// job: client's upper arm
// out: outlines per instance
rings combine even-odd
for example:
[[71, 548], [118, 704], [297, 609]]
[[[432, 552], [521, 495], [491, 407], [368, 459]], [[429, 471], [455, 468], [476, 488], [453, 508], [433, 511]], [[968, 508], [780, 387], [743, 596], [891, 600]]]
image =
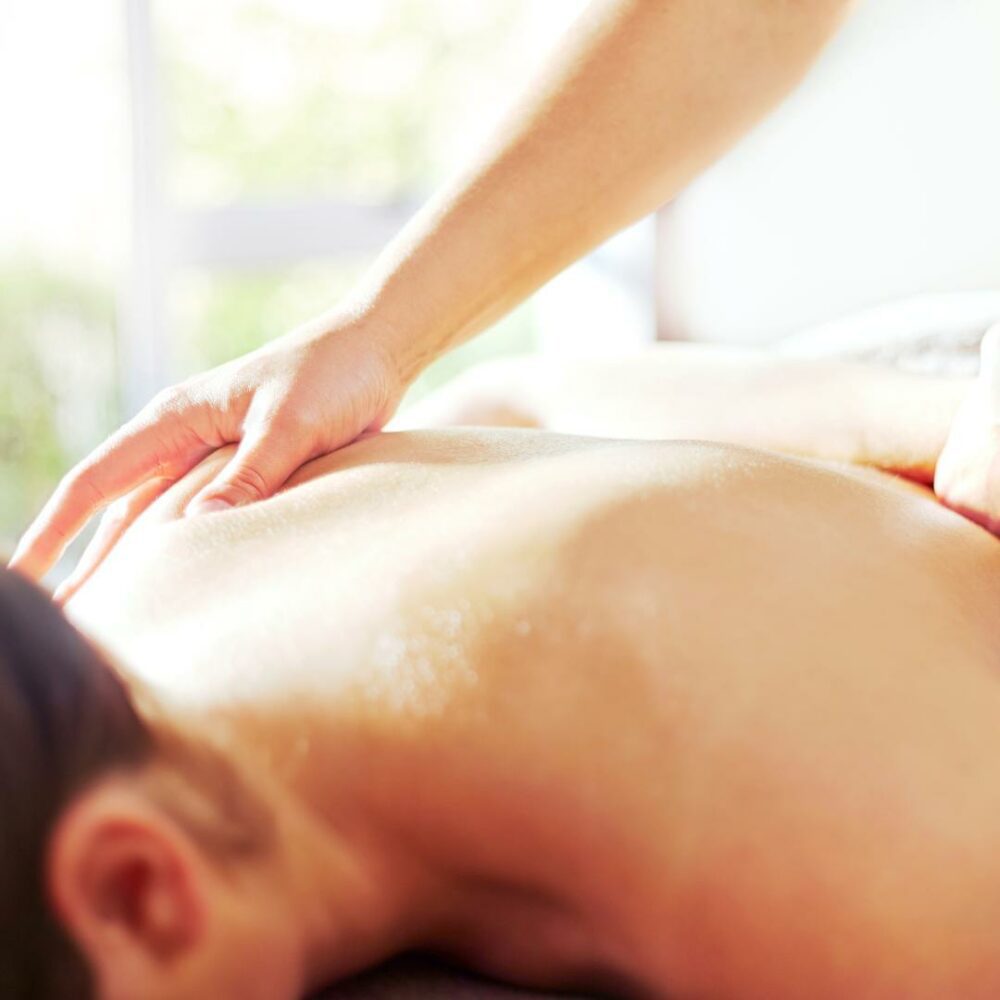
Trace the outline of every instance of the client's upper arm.
[[510, 359], [475, 367], [403, 415], [397, 426], [444, 426], [465, 424], [538, 427], [560, 432], [633, 439], [697, 439], [744, 445], [811, 457], [875, 466], [930, 483], [954, 414], [967, 390], [967, 381], [909, 374], [871, 365], [780, 358], [763, 351], [692, 345], [660, 345], [637, 354], [599, 359], [563, 359], [540, 356]]

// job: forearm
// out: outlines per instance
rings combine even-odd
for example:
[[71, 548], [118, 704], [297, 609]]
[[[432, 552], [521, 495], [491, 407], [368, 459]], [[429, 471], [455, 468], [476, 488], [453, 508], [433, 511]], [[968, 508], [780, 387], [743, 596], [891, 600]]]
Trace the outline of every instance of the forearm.
[[837, 362], [781, 359], [764, 352], [689, 345], [664, 345], [637, 355], [603, 360], [527, 358], [494, 363], [475, 369], [405, 415], [400, 423], [410, 426], [464, 423], [538, 427], [560, 432], [624, 438], [717, 440], [810, 457], [877, 467], [929, 484], [954, 417], [971, 384], [966, 380], [907, 374], [885, 367]]
[[405, 381], [448, 348], [480, 331], [593, 246], [670, 198], [733, 143], [798, 82], [838, 24], [850, 0], [614, 0], [596, 0], [476, 162], [443, 189], [383, 253], [350, 305], [388, 345]]

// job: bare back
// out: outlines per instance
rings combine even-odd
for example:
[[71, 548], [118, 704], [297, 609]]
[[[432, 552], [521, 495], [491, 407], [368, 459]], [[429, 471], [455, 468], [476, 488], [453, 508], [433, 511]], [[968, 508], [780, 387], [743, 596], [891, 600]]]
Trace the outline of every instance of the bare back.
[[986, 891], [1000, 832], [1000, 544], [892, 480], [718, 444], [593, 441], [532, 432], [452, 432], [379, 435], [303, 467], [279, 496], [248, 509], [184, 520], [183, 505], [215, 473], [230, 451], [214, 454], [152, 506], [69, 607], [73, 616], [179, 704], [225, 723], [318, 808], [342, 819], [362, 804], [478, 884], [529, 892], [534, 904], [571, 913], [576, 942], [504, 936], [503, 925], [442, 929], [438, 944], [499, 973], [539, 982], [553, 967], [553, 952], [589, 950], [599, 968], [632, 968], [639, 991], [750, 997], [878, 995], [986, 997], [999, 987], [975, 959], [1000, 919], [1000, 880]]

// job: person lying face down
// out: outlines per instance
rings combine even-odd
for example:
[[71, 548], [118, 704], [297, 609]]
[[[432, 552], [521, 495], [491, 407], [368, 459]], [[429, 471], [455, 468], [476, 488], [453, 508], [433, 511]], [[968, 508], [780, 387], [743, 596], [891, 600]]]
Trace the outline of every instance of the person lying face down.
[[[586, 989], [615, 996], [986, 998], [1000, 993], [995, 927], [1000, 916], [1000, 543], [907, 480], [841, 464], [853, 458], [928, 480], [966, 386], [839, 365], [730, 365], [714, 356], [675, 355], [661, 371], [656, 357], [603, 373], [611, 432], [630, 418], [660, 439], [698, 433], [697, 383], [734, 402], [733, 421], [704, 431], [742, 444], [576, 438], [535, 430], [445, 430], [379, 434], [302, 467], [276, 497], [248, 508], [185, 519], [184, 508], [233, 452], [221, 449], [154, 502], [65, 606], [69, 622], [39, 589], [9, 573], [0, 574], [0, 778], [4, 802], [0, 994], [43, 997], [291, 999], [411, 947], [431, 950], [515, 984]], [[656, 377], [685, 363], [689, 394], [666, 392]], [[838, 465], [746, 447], [754, 433], [763, 445], [838, 459]]]

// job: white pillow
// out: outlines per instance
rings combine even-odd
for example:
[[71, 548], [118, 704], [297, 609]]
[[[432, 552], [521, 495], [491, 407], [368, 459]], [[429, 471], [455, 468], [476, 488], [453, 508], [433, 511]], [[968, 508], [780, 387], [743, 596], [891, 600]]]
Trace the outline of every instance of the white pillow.
[[780, 354], [799, 357], [826, 357], [886, 364], [917, 372], [930, 372], [951, 375], [976, 375], [979, 365], [979, 348], [984, 332], [1000, 320], [1000, 290], [962, 293], [930, 294], [883, 304], [796, 334], [776, 344], [774, 349]]

